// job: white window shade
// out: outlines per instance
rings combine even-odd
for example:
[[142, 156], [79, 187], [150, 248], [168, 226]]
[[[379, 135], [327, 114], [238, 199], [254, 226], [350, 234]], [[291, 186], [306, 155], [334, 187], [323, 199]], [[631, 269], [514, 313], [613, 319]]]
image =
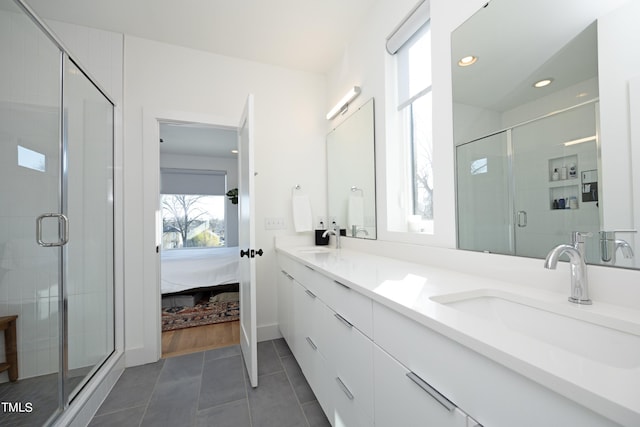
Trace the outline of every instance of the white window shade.
[[430, 20], [430, 4], [428, 0], [424, 0], [419, 3], [413, 9], [394, 30], [387, 38], [386, 45], [387, 52], [393, 55], [397, 53], [400, 48], [426, 23]]
[[398, 86], [397, 90], [398, 100], [398, 111], [411, 103], [416, 99], [431, 90], [432, 81], [431, 64], [431, 41], [430, 22], [426, 21], [409, 39], [396, 53], [397, 58]]
[[221, 171], [186, 169], [161, 168], [161, 175], [160, 190], [161, 194], [176, 194], [199, 195], [225, 195], [226, 191], [226, 171]]

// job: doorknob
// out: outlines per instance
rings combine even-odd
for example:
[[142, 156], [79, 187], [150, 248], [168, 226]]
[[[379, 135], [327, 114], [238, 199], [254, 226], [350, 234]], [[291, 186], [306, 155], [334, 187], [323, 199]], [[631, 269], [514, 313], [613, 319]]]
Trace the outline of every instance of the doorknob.
[[263, 250], [262, 249], [258, 249], [260, 250], [256, 251], [256, 254], [260, 256], [264, 255], [263, 254]]
[[250, 255], [250, 251], [248, 248], [245, 252], [245, 250], [241, 250], [240, 252], [240, 256], [241, 258], [245, 256], [246, 255], [249, 259]]

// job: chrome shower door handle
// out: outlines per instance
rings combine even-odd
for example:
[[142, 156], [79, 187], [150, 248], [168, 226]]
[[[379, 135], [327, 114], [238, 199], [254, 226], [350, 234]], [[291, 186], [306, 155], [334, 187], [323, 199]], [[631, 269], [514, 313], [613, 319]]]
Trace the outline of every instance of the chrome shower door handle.
[[517, 226], [523, 228], [527, 226], [527, 212], [522, 210], [516, 213], [517, 221]]
[[[36, 224], [36, 240], [38, 244], [43, 247], [59, 247], [64, 245], [68, 242], [69, 238], [69, 234], [68, 219], [65, 215], [56, 213], [46, 213], [37, 217]], [[59, 226], [59, 240], [56, 242], [44, 242], [42, 235], [42, 223], [45, 218], [56, 218], [58, 222]]]

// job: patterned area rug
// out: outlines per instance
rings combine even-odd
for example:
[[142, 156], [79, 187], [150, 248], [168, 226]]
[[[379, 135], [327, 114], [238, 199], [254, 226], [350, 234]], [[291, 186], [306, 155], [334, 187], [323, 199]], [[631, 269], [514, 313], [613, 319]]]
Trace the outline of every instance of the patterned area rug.
[[185, 328], [225, 322], [234, 321], [239, 319], [239, 301], [235, 297], [220, 298], [212, 297], [210, 301], [202, 301], [192, 307], [177, 307], [163, 308], [162, 313], [162, 331], [167, 331]]

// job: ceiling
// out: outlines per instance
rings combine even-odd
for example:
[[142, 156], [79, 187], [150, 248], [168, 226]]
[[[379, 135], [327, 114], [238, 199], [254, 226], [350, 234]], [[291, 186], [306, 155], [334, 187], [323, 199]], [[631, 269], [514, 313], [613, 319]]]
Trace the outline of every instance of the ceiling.
[[[538, 0], [534, 2], [527, 0], [492, 0], [452, 33], [452, 70], [454, 102], [502, 112], [562, 89], [597, 76], [596, 26], [592, 24], [596, 18], [618, 7], [629, 0]], [[468, 55], [474, 55], [479, 58], [476, 64], [468, 67], [457, 67], [457, 60]], [[533, 83], [548, 76], [554, 79], [554, 83], [543, 90], [532, 88]]]
[[223, 129], [202, 124], [184, 123], [171, 123], [161, 122], [159, 128], [160, 140], [160, 152], [164, 154], [179, 154], [197, 156], [203, 156], [221, 158], [237, 158], [237, 154], [231, 153], [237, 146], [237, 130]]
[[351, 37], [376, 0], [154, 0], [25, 0], [38, 15], [44, 18], [126, 34], [215, 53], [288, 68], [312, 72], [325, 73], [338, 61], [347, 40]]

